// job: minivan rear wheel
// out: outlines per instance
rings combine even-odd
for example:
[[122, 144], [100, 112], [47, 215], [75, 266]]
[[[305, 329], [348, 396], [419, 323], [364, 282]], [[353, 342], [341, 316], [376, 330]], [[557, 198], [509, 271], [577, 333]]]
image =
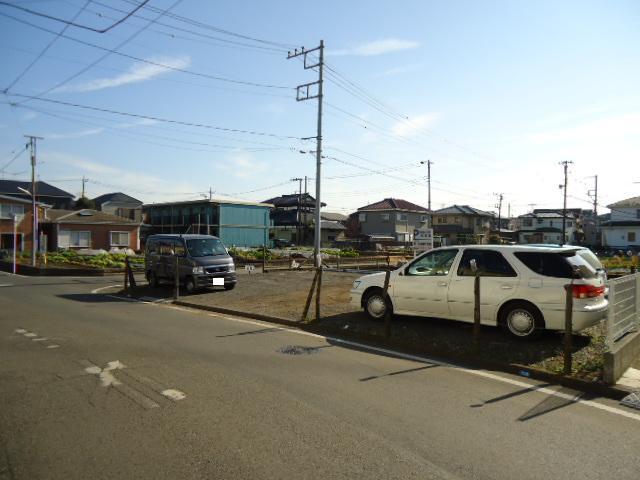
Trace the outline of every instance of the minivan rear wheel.
[[535, 306], [525, 302], [514, 302], [507, 307], [502, 313], [502, 326], [511, 336], [519, 340], [529, 340], [539, 338], [542, 334], [545, 328], [541, 313]]

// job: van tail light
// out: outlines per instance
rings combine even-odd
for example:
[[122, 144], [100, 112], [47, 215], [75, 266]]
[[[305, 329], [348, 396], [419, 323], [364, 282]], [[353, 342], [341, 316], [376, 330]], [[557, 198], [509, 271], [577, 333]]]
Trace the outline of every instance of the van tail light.
[[577, 285], [573, 284], [572, 289], [573, 297], [581, 299], [598, 297], [605, 294], [605, 286], [581, 285]]

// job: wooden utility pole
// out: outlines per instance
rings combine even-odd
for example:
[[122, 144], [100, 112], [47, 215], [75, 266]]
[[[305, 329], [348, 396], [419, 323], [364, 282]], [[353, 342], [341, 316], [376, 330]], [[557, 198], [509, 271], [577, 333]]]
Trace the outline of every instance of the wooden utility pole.
[[426, 164], [427, 166], [427, 176], [428, 196], [428, 210], [431, 211], [431, 165], [435, 162], [433, 162], [429, 159], [426, 161], [420, 161], [421, 164]]
[[296, 214], [297, 225], [296, 228], [296, 242], [299, 246], [302, 245], [301, 239], [302, 221], [302, 213], [301, 215], [302, 207], [302, 184], [303, 178], [297, 177], [289, 180], [293, 182], [297, 181], [299, 183], [298, 194], [298, 198]]
[[566, 161], [566, 160], [559, 163], [563, 165], [564, 175], [564, 184], [559, 186], [563, 191], [564, 196], [563, 205], [562, 233], [562, 237], [560, 243], [561, 247], [566, 241], [566, 219], [567, 197], [567, 192], [568, 170], [568, 165], [574, 163], [571, 161]]

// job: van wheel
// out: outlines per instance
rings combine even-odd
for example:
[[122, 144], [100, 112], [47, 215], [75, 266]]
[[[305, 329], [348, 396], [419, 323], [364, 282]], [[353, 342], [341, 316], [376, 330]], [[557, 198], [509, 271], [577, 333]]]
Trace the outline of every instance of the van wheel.
[[540, 312], [536, 307], [526, 302], [514, 302], [507, 307], [501, 314], [501, 323], [503, 328], [513, 337], [519, 340], [529, 340], [539, 338], [542, 334], [545, 328], [544, 321]]
[[195, 292], [196, 290], [196, 286], [193, 277], [187, 277], [185, 281], [185, 290], [187, 294], [191, 294]]
[[151, 271], [150, 273], [149, 271], [148, 278], [149, 286], [154, 289], [158, 287], [159, 284], [157, 276], [155, 273], [156, 272]]
[[375, 289], [366, 294], [363, 304], [366, 315], [371, 319], [377, 321], [384, 319], [386, 314], [389, 311], [392, 315], [392, 307], [389, 302], [385, 300], [382, 289]]

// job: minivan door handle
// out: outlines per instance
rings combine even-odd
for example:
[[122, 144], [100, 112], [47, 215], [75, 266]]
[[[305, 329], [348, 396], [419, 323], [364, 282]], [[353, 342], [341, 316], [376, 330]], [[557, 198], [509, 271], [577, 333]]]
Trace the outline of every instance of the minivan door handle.
[[438, 282], [437, 285], [443, 287], [447, 286], [449, 284], [446, 282]]
[[502, 284], [501, 289], [506, 290], [512, 290], [513, 288], [513, 286], [507, 285], [503, 285]]

